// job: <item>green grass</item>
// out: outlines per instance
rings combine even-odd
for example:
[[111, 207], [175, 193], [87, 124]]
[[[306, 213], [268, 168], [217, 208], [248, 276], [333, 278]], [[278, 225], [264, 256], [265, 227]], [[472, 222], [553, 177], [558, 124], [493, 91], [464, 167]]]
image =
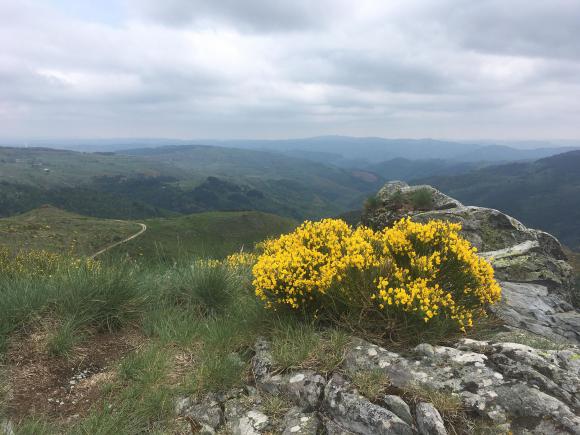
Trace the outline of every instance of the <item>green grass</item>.
[[68, 319], [57, 326], [57, 327], [50, 336], [47, 343], [47, 353], [52, 356], [69, 356], [71, 353], [75, 345], [82, 341], [83, 335], [80, 329], [73, 319]]
[[[138, 237], [109, 251], [105, 256], [112, 258], [126, 255], [141, 260], [145, 259], [154, 262], [175, 262], [179, 257], [187, 261], [195, 257], [210, 257], [219, 258], [240, 250], [251, 251], [255, 243], [269, 237], [273, 237], [292, 230], [298, 224], [294, 220], [267, 213], [247, 211], [249, 212], [209, 212], [169, 218], [139, 220], [147, 225], [147, 231]], [[91, 255], [103, 248], [138, 232], [141, 228], [137, 222], [102, 219], [83, 216], [61, 210], [51, 206], [45, 206], [17, 216], [0, 219], [0, 246], [8, 247], [13, 252], [20, 250], [46, 250], [59, 253], [67, 252], [75, 256]]]
[[137, 275], [139, 269], [128, 264], [119, 264], [114, 266], [105, 266], [95, 269], [83, 266], [68, 268], [62, 267], [50, 276], [19, 276], [8, 279], [0, 278], [0, 351], [5, 344], [10, 333], [24, 327], [38, 315], [54, 319], [67, 326], [63, 331], [57, 331], [54, 340], [54, 349], [64, 349], [62, 342], [68, 341], [74, 330], [88, 326], [98, 331], [110, 331], [120, 328], [138, 316], [146, 299], [141, 290]]
[[298, 225], [294, 220], [266, 213], [250, 211], [246, 212], [207, 212], [172, 218], [152, 219], [141, 221], [147, 225], [147, 231], [141, 236], [110, 251], [111, 256], [127, 254], [133, 258], [143, 258], [155, 261], [168, 261], [172, 262], [179, 258], [188, 259], [199, 257], [210, 257], [219, 258], [240, 250], [251, 251], [255, 243], [269, 237], [273, 237], [292, 230]]
[[135, 223], [131, 222], [92, 218], [71, 213], [49, 206], [45, 206], [17, 216], [0, 219], [0, 245], [7, 247], [12, 251], [38, 249], [61, 253], [69, 252], [73, 255], [90, 255], [110, 244], [123, 239], [137, 232], [141, 228]]

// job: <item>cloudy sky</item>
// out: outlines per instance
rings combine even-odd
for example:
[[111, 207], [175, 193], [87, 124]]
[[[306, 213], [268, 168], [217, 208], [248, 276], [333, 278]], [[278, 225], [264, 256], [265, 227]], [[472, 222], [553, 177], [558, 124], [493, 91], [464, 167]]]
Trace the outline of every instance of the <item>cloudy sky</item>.
[[580, 0], [120, 0], [0, 0], [0, 136], [18, 138], [66, 137], [279, 138], [333, 134], [393, 137], [532, 139], [580, 139]]

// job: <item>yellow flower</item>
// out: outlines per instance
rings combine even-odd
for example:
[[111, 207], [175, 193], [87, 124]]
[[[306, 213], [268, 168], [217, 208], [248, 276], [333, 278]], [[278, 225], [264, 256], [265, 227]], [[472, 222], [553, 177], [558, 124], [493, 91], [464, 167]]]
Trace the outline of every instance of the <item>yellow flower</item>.
[[[316, 310], [333, 309], [331, 294], [349, 301], [366, 296], [380, 310], [400, 310], [428, 322], [434, 317], [443, 316], [454, 320], [462, 331], [473, 325], [473, 316], [482, 312], [486, 305], [498, 302], [501, 297], [501, 290], [494, 278], [491, 264], [476, 255], [475, 249], [459, 235], [460, 224], [435, 221], [422, 224], [407, 218], [397, 222], [393, 227], [376, 232], [364, 226], [354, 229], [341, 220], [327, 219], [317, 222], [305, 222], [292, 233], [264, 242], [261, 247], [263, 252], [256, 260], [252, 270], [255, 293], [270, 308], [285, 305], [294, 309], [302, 307]], [[353, 275], [364, 281], [364, 286], [354, 284]]]

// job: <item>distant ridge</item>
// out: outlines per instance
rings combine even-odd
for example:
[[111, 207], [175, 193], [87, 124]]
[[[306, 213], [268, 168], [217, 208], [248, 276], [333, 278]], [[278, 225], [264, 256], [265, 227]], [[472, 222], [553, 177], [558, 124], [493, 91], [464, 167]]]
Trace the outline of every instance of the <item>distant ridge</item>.
[[[580, 148], [580, 141], [481, 141], [468, 141], [440, 140], [428, 138], [417, 139], [401, 138], [359, 137], [330, 135], [303, 138], [285, 139], [168, 139], [164, 138], [154, 139], [148, 138], [33, 140], [25, 143], [32, 146], [58, 148], [88, 152], [111, 152], [124, 150], [195, 145], [206, 145], [276, 152], [320, 162], [352, 167], [396, 158], [417, 159], [444, 159], [465, 162], [485, 161], [490, 162], [501, 162], [523, 160], [533, 160]], [[11, 145], [24, 145], [23, 141], [0, 140], [0, 144]]]

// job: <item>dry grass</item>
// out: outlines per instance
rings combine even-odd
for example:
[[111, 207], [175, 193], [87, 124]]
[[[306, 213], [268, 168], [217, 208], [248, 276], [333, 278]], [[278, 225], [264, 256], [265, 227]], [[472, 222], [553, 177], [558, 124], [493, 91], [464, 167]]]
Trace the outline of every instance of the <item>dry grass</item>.
[[357, 371], [351, 375], [352, 381], [360, 393], [372, 402], [379, 400], [382, 395], [386, 394], [391, 384], [391, 383], [387, 375], [381, 370], [375, 370]]

